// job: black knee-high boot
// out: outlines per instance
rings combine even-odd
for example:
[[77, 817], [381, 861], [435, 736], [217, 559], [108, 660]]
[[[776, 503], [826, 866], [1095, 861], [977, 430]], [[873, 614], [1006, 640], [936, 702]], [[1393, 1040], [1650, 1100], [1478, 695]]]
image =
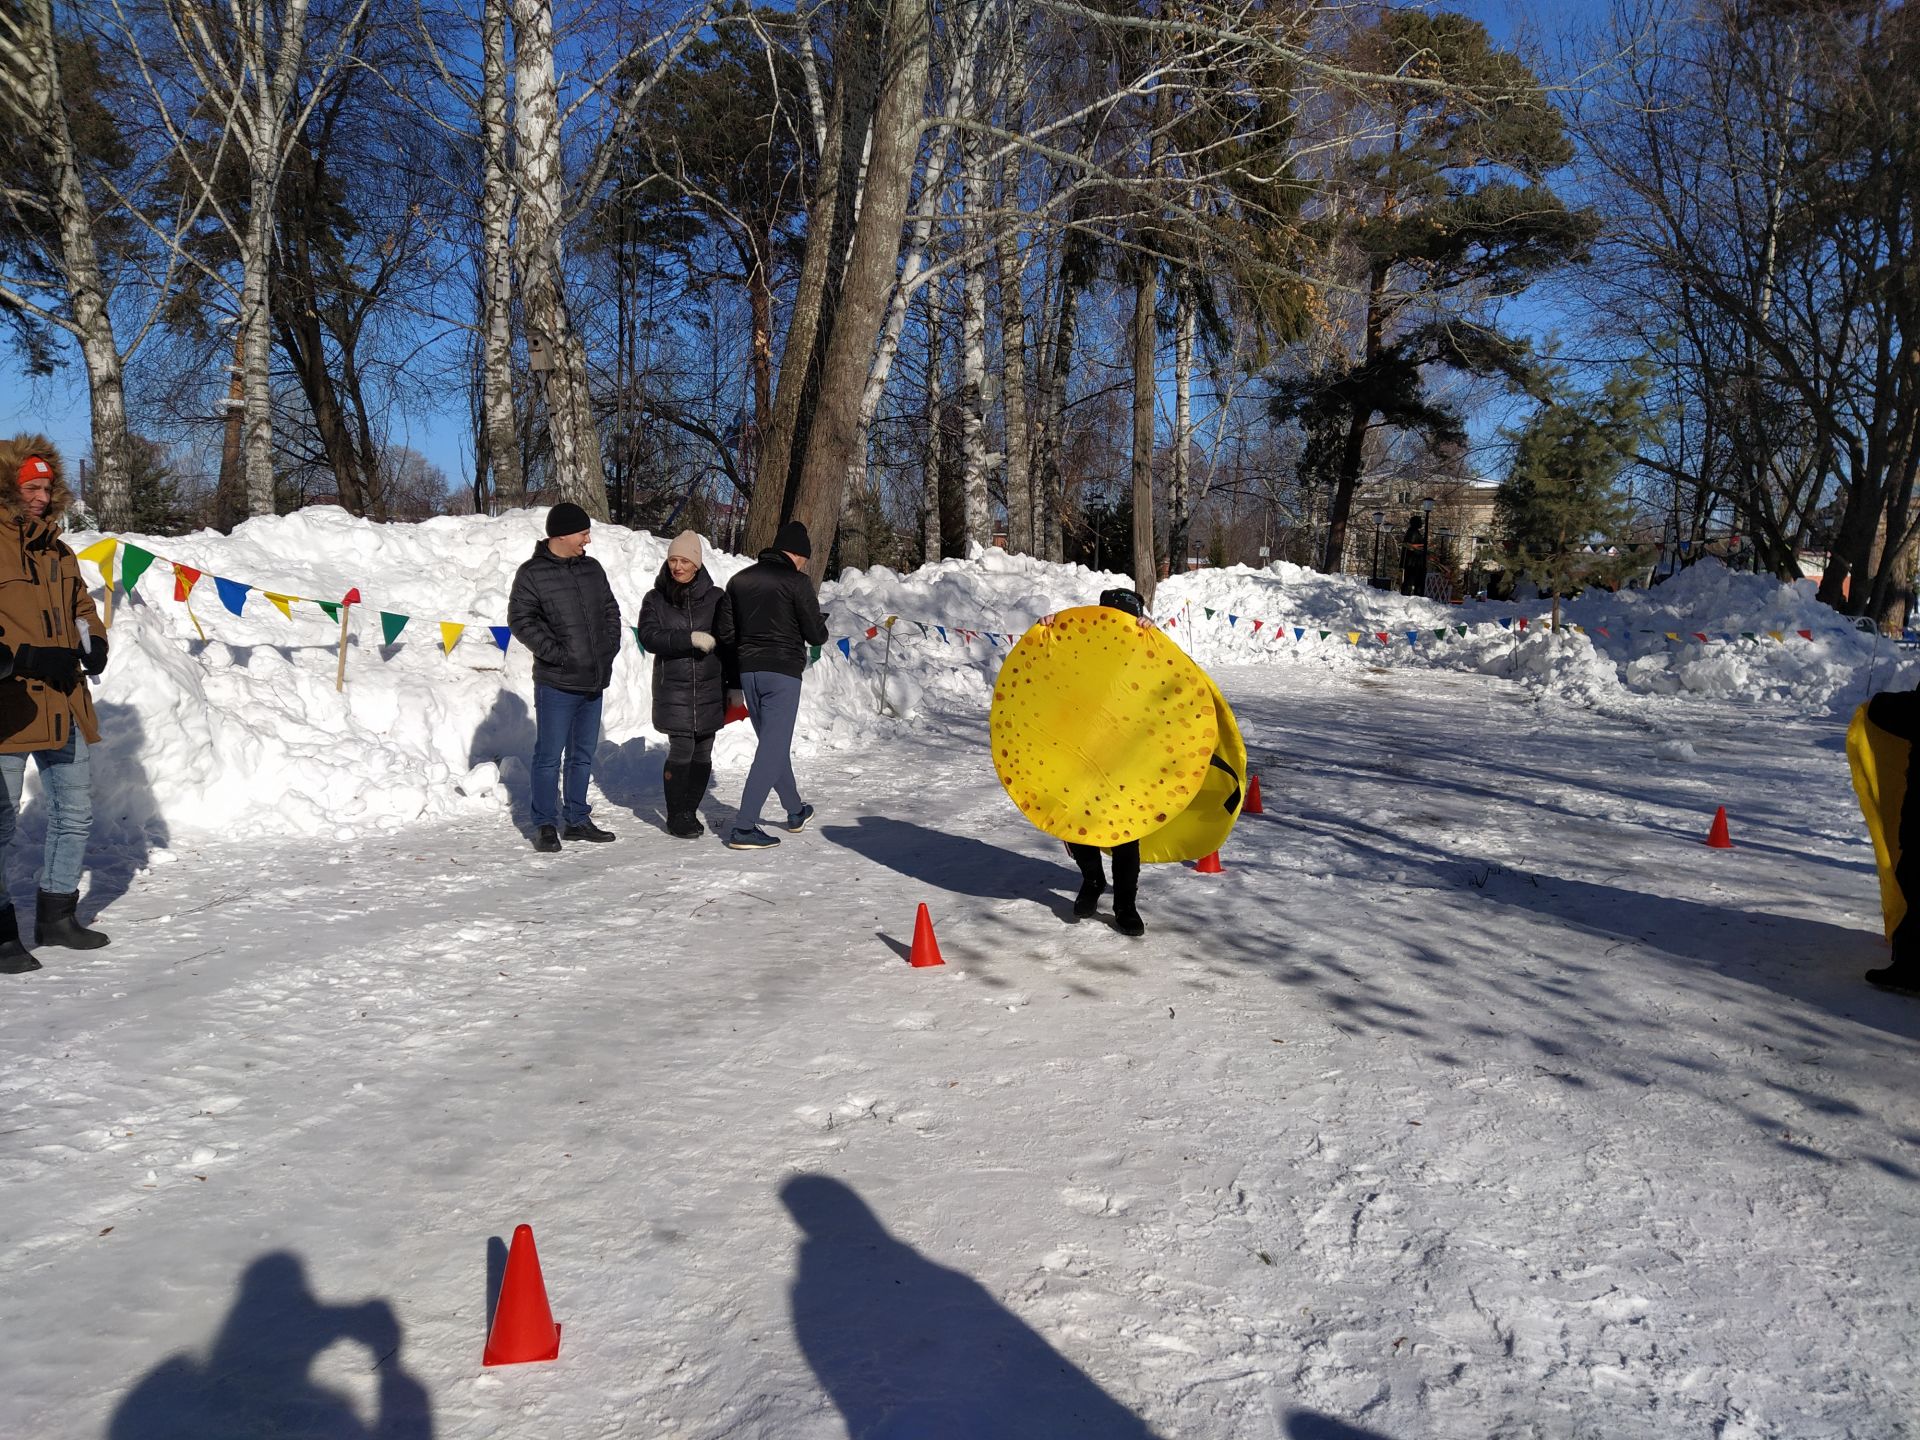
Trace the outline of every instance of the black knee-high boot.
[[1115, 847], [1112, 853], [1115, 925], [1122, 933], [1132, 936], [1143, 935], [1145, 927], [1136, 909], [1137, 888], [1141, 862], [1138, 841]]
[[1094, 846], [1069, 843], [1068, 848], [1081, 872], [1084, 881], [1073, 904], [1073, 914], [1076, 919], [1089, 917], [1096, 913], [1098, 901], [1106, 888], [1100, 849]]

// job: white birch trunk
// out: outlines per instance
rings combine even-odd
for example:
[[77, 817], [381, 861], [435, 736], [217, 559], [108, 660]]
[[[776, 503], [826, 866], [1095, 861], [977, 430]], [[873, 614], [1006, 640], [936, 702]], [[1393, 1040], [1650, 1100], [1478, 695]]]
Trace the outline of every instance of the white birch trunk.
[[963, 143], [964, 240], [967, 256], [963, 273], [961, 313], [961, 441], [966, 534], [969, 541], [986, 549], [992, 542], [993, 519], [989, 495], [985, 416], [987, 267], [986, 232], [982, 214], [988, 202], [980, 142], [970, 133]]
[[484, 184], [482, 217], [484, 290], [482, 403], [496, 508], [514, 508], [525, 504], [525, 483], [520, 461], [518, 422], [514, 407], [511, 317], [512, 270], [511, 241], [513, 194], [508, 165], [509, 130], [506, 73], [506, 0], [486, 0], [483, 21], [483, 87], [481, 113], [481, 136], [484, 149]]
[[522, 300], [529, 341], [544, 344], [552, 368], [543, 372], [554, 473], [551, 498], [576, 502], [594, 519], [607, 519], [608, 503], [597, 433], [592, 414], [587, 359], [583, 340], [571, 325], [563, 276], [562, 218], [565, 202], [561, 125], [549, 0], [511, 0], [514, 29], [514, 110], [519, 197], [517, 242]]
[[1174, 436], [1168, 484], [1168, 557], [1170, 574], [1181, 573], [1187, 539], [1190, 486], [1191, 392], [1198, 316], [1189, 285], [1182, 283], [1176, 295]]
[[[1027, 403], [1026, 320], [1023, 289], [1024, 264], [1019, 223], [1022, 151], [1011, 146], [1003, 162], [1000, 189], [1000, 208], [1009, 218], [1003, 222], [996, 242], [997, 284], [1001, 323], [1001, 397], [1004, 421], [1004, 469], [1008, 516], [1008, 549], [1015, 553], [1031, 553], [1037, 548]], [[1005, 129], [1018, 134], [1025, 131], [1026, 45], [1027, 5], [1015, 2], [1009, 22], [1009, 90], [1005, 111]]]
[[941, 410], [944, 404], [943, 370], [944, 364], [942, 331], [938, 283], [924, 286], [926, 310], [925, 324], [928, 344], [926, 390], [926, 439], [923, 466], [923, 495], [925, 510], [923, 521], [923, 563], [931, 564], [942, 558], [941, 468], [943, 452], [941, 436]]
[[91, 206], [82, 185], [64, 101], [51, 0], [26, 0], [21, 37], [27, 69], [25, 97], [32, 122], [54, 178], [53, 206], [61, 244], [61, 266], [66, 286], [67, 314], [60, 322], [75, 336], [87, 368], [95, 465], [89, 501], [104, 529], [126, 529], [132, 521], [131, 447], [128, 435], [121, 356], [111, 324], [108, 283], [99, 261]]

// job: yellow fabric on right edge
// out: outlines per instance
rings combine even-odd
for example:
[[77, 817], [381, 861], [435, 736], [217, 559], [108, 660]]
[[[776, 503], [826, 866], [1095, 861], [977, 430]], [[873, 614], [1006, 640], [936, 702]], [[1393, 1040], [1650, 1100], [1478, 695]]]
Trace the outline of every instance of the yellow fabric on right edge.
[[1199, 859], [1221, 848], [1239, 818], [1245, 799], [1245, 785], [1248, 766], [1245, 744], [1230, 707], [1213, 679], [1202, 672], [1214, 700], [1217, 730], [1213, 756], [1220, 764], [1209, 763], [1208, 775], [1187, 806], [1166, 825], [1140, 839], [1142, 863], [1171, 863]]
[[1904, 916], [1908, 905], [1894, 877], [1900, 857], [1899, 819], [1905, 795], [1911, 745], [1869, 722], [1866, 704], [1857, 708], [1847, 733], [1847, 750], [1852, 778], [1874, 849], [1886, 932], [1889, 938]]

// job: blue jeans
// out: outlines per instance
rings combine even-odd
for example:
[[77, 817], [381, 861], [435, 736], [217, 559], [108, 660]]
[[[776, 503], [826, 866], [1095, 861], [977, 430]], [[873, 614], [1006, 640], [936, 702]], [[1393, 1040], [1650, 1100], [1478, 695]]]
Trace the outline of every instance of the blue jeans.
[[571, 826], [586, 824], [591, 811], [587, 799], [588, 782], [600, 732], [603, 695], [585, 695], [535, 683], [536, 744], [531, 769], [531, 806], [533, 823], [536, 828], [556, 825], [563, 751], [565, 758], [564, 824]]
[[802, 680], [776, 672], [748, 672], [741, 675], [741, 688], [757, 738], [756, 752], [747, 776], [734, 824], [736, 829], [755, 829], [760, 823], [760, 814], [769, 791], [776, 792], [790, 815], [804, 807], [791, 766], [790, 750], [801, 697]]
[[[78, 892], [93, 817], [89, 749], [83, 735], [73, 729], [67, 742], [58, 749], [33, 752], [49, 811], [39, 889], [52, 893], [69, 894]], [[4, 859], [15, 832], [28, 754], [0, 754], [0, 840], [0, 902], [5, 902]]]

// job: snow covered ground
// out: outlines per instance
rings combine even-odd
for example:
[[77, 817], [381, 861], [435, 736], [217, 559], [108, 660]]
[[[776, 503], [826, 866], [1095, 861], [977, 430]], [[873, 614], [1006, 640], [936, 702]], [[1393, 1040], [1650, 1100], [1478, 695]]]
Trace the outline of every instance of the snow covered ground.
[[[788, 1437], [1895, 1437], [1920, 1413], [1920, 1006], [1860, 984], [1882, 953], [1872, 865], [1840, 745], [1847, 713], [1893, 658], [1788, 591], [1698, 569], [1693, 610], [1573, 621], [1613, 629], [1816, 630], [1816, 640], [1667, 643], [1658, 675], [1600, 637], [1519, 635], [1495, 617], [1279, 572], [1185, 578], [1160, 603], [1233, 701], [1261, 776], [1268, 814], [1242, 820], [1216, 877], [1151, 866], [1142, 883], [1143, 941], [1067, 917], [1075, 872], [998, 791], [983, 743], [994, 656], [1033, 617], [1099, 588], [1088, 574], [995, 556], [828, 587], [833, 632], [850, 643], [810, 669], [801, 776], [820, 823], [762, 856], [662, 836], [642, 656], [623, 657], [611, 702], [596, 816], [620, 842], [537, 857], [523, 841], [527, 685], [520, 651], [359, 631], [345, 696], [333, 694], [332, 622], [251, 599], [236, 617], [196, 590], [203, 642], [158, 567], [119, 611], [103, 703], [102, 834], [86, 903], [115, 943], [6, 984], [0, 1015], [0, 1434], [29, 1436]], [[265, 587], [485, 626], [532, 522], [384, 528], [296, 516], [152, 549]], [[495, 1245], [531, 1222], [564, 1341], [558, 1364], [481, 1370]], [[631, 612], [665, 545], [608, 529], [595, 545]], [[1342, 617], [1469, 633], [1399, 646], [1291, 636]], [[902, 959], [918, 902], [932, 910], [947, 965], [916, 971]], [[705, 815], [723, 824], [748, 751], [734, 726]], [[885, 717], [875, 703], [885, 615], [898, 613]], [[1737, 850], [1700, 845], [1715, 805], [1728, 805]], [[12, 887], [30, 905], [33, 818]]]

